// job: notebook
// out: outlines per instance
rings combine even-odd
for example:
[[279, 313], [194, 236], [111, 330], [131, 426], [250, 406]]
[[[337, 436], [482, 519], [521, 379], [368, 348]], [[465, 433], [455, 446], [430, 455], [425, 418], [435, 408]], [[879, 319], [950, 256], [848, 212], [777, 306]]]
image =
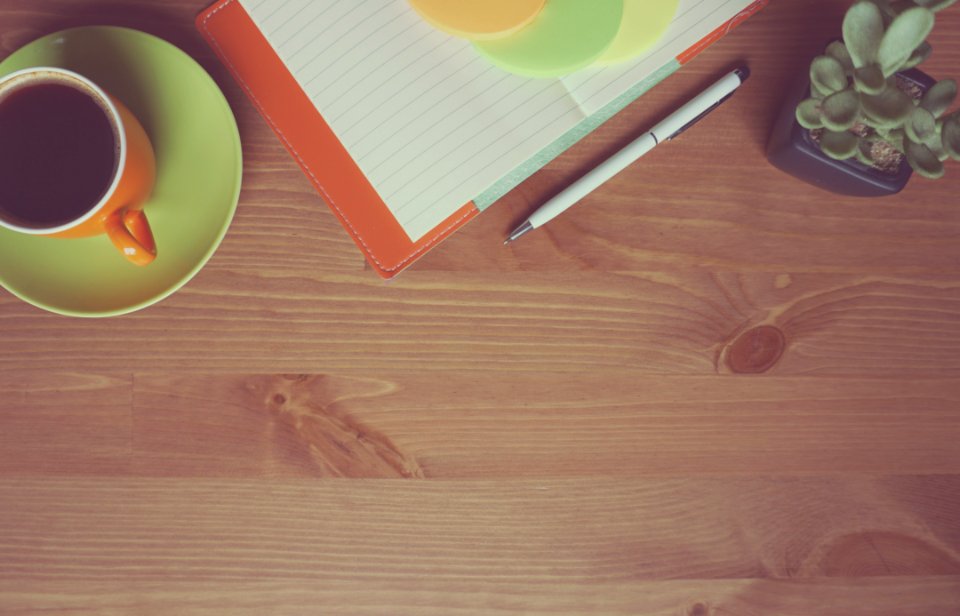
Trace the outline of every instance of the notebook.
[[198, 15], [197, 26], [353, 238], [373, 268], [384, 278], [391, 278], [586, 135], [762, 7], [768, 0], [681, 0], [678, 13], [664, 37], [639, 59], [610, 67], [584, 70], [559, 79], [529, 79], [503, 71], [482, 58], [468, 42], [435, 30], [410, 8], [406, 0], [221, 0]]

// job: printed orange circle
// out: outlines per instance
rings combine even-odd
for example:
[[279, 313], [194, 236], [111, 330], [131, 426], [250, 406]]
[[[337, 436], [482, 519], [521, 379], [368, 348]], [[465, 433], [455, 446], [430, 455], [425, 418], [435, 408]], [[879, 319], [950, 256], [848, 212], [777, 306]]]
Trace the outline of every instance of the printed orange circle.
[[459, 37], [474, 40], [492, 39], [511, 35], [532, 22], [542, 10], [546, 0], [409, 0], [412, 7], [429, 23], [440, 30]]

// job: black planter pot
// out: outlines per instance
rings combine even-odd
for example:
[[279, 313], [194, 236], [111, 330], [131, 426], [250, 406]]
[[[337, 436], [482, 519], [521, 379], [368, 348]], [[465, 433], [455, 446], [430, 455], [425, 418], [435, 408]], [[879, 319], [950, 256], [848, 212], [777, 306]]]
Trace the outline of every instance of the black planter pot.
[[[809, 78], [803, 78], [791, 89], [775, 124], [767, 146], [767, 158], [774, 166], [799, 179], [833, 193], [852, 196], [871, 197], [892, 195], [901, 191], [912, 175], [912, 169], [904, 159], [895, 175], [886, 174], [861, 163], [855, 159], [840, 161], [825, 155], [813, 140], [808, 129], [803, 128], [796, 120], [795, 113], [798, 103], [810, 96]], [[900, 77], [916, 83], [924, 92], [936, 83], [934, 79], [916, 68], [900, 73]]]

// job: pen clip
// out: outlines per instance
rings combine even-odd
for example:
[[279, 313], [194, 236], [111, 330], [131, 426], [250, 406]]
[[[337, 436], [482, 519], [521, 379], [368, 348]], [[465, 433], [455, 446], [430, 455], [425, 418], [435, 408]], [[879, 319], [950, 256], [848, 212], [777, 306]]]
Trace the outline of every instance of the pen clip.
[[701, 113], [671, 135], [663, 141], [668, 141], [672, 140], [691, 127], [702, 119], [714, 110], [731, 97], [732, 97], [735, 92], [734, 90], [706, 109]]

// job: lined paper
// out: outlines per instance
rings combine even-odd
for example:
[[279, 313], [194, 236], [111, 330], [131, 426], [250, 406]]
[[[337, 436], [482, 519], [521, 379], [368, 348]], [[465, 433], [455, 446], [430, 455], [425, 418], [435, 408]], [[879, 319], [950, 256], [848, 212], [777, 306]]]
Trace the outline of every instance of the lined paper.
[[419, 239], [495, 181], [584, 117], [560, 81], [526, 79], [505, 73], [478, 56], [469, 44], [433, 29], [411, 10], [405, 0], [263, 0], [243, 3], [245, 8], [412, 240]]
[[578, 73], [563, 79], [529, 79], [507, 73], [480, 57], [468, 42], [437, 31], [416, 14], [405, 0], [239, 0], [412, 241], [416, 241], [514, 169], [532, 159], [591, 114], [630, 89], [749, 4], [752, 0], [681, 0], [681, 8], [663, 43], [642, 59], [625, 66]]

